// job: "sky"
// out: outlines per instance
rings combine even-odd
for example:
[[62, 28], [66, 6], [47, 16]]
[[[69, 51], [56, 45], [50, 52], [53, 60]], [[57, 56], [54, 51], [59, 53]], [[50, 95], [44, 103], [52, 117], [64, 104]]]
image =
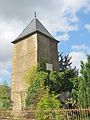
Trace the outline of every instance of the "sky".
[[0, 0], [0, 42], [1, 40], [0, 47], [0, 84], [2, 84], [6, 80], [9, 85], [11, 84], [12, 61], [13, 48], [13, 44], [11, 44], [11, 40], [12, 42], [22, 31], [30, 22], [34, 17], [34, 11], [36, 11], [37, 15], [37, 17], [41, 22], [54, 37], [60, 41], [58, 48], [59, 52], [63, 52], [63, 54], [68, 54], [68, 52], [71, 57], [72, 55], [72, 67], [76, 66], [78, 70], [79, 68], [80, 70], [80, 61], [82, 60], [86, 62], [86, 58], [87, 53], [89, 56], [90, 52], [90, 0]]

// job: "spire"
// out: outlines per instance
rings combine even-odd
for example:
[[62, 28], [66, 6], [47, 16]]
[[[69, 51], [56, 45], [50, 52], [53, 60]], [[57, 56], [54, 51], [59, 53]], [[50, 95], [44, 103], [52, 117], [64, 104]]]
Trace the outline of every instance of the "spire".
[[34, 16], [36, 19], [36, 11], [34, 11]]

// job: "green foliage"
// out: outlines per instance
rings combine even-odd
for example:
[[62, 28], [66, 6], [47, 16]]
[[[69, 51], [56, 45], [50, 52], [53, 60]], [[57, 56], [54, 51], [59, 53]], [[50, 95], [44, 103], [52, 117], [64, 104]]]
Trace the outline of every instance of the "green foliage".
[[26, 100], [26, 107], [31, 108], [31, 109], [34, 108], [35, 101], [35, 97], [39, 94], [40, 90], [40, 82], [36, 80], [31, 86], [30, 84], [30, 87], [28, 89], [28, 94]]
[[[33, 79], [34, 77], [33, 81], [30, 80], [29, 84], [28, 91], [26, 99], [25, 103], [26, 101], [26, 107], [30, 109], [34, 109], [39, 108], [40, 104], [42, 103], [44, 105], [45, 102], [47, 102], [47, 105], [50, 110], [51, 106], [54, 108], [58, 106], [57, 105], [58, 101], [55, 97], [53, 93], [50, 97], [49, 94], [49, 92], [45, 89], [48, 87], [45, 87], [45, 81], [46, 81], [48, 77], [48, 73], [46, 72], [40, 71], [35, 72], [35, 75], [32, 75], [34, 76]], [[32, 74], [28, 73], [27, 75], [28, 77], [26, 78], [30, 78], [28, 80], [33, 77], [30, 75]], [[59, 105], [60, 107], [60, 102]], [[38, 108], [37, 106], [38, 104]], [[43, 110], [43, 106], [42, 107]], [[51, 99], [48, 99], [49, 98]]]
[[27, 72], [25, 75], [24, 79], [27, 85], [28, 86], [34, 82], [36, 78], [37, 73], [37, 69], [36, 66], [32, 66]]
[[5, 84], [6, 85], [1, 85], [0, 88], [0, 109], [8, 109], [10, 106], [10, 100], [9, 89], [7, 85]]
[[60, 94], [63, 90], [63, 92], [70, 91], [70, 93], [73, 87], [73, 79], [75, 79], [76, 75], [72, 70], [67, 70], [69, 69], [65, 70], [63, 73], [63, 71], [61, 72], [51, 71], [49, 76], [45, 83], [47, 87], [48, 85], [49, 89], [49, 90], [51, 93], [54, 92], [57, 94]]
[[[72, 91], [74, 84], [73, 85], [74, 81], [73, 83], [74, 80], [72, 79], [76, 79], [77, 76], [76, 71], [75, 69], [71, 69], [71, 67], [66, 67], [68, 68], [63, 70], [63, 71], [61, 70], [57, 72], [56, 71], [52, 71], [50, 72], [46, 71], [42, 72], [40, 66], [38, 70], [34, 67], [32, 67], [28, 72], [25, 77], [25, 79], [29, 86], [28, 91], [27, 97], [26, 100], [26, 107], [33, 108], [34, 108], [34, 106], [36, 107], [37, 102], [38, 104], [38, 99], [41, 98], [42, 91], [44, 91], [46, 90], [44, 89], [48, 87], [50, 95], [51, 94], [53, 93], [57, 95], [62, 93], [63, 92], [69, 91], [70, 92]], [[66, 58], [64, 59], [69, 62], [70, 59]], [[71, 64], [66, 64], [66, 66], [69, 65]], [[37, 96], [37, 100], [35, 99]], [[43, 90], [42, 89], [43, 87]]]
[[72, 58], [68, 56], [70, 55], [68, 54], [64, 56], [62, 54], [64, 53], [60, 53], [59, 56], [59, 65], [60, 71], [63, 71], [67, 69], [71, 69], [71, 63], [72, 65], [71, 59]]
[[44, 58], [42, 58], [40, 64], [38, 68], [40, 71], [46, 71], [46, 63], [48, 63], [48, 61]]
[[81, 76], [79, 78], [79, 82], [78, 91], [77, 95], [78, 93], [78, 101], [80, 108], [89, 108], [90, 106], [90, 56], [87, 57], [87, 62], [86, 63], [82, 62], [81, 63]]
[[45, 91], [45, 93], [42, 97], [38, 103], [37, 108], [41, 110], [46, 110], [50, 109], [48, 110], [53, 109], [59, 109], [57, 108], [61, 107], [60, 103], [57, 99], [58, 96], [56, 96], [53, 94], [49, 94], [48, 89]]
[[[67, 102], [68, 98], [72, 98], [74, 100], [72, 101], [77, 101], [76, 98], [77, 97], [76, 94], [77, 96], [76, 90], [75, 92], [78, 82], [78, 77], [74, 71], [70, 69], [71, 70], [67, 69], [66, 70], [57, 72], [55, 71], [51, 71], [48, 77], [48, 79], [46, 79], [45, 84], [47, 86], [48, 86], [50, 94], [51, 93], [53, 93], [57, 95], [58, 94], [60, 94], [59, 98], [58, 96], [59, 102], [60, 100], [63, 104], [63, 105], [67, 104]], [[68, 93], [68, 96], [63, 93], [67, 93], [66, 92], [68, 91], [69, 95]], [[63, 98], [60, 97], [64, 96], [63, 97]], [[72, 102], [71, 104], [73, 104]], [[66, 96], [68, 97], [65, 97]], [[76, 105], [76, 102], [75, 103]]]
[[[56, 94], [62, 94], [62, 92], [66, 92], [68, 91], [71, 95], [68, 97], [72, 97], [76, 98], [76, 92], [75, 90], [77, 86], [78, 82], [78, 70], [77, 72], [76, 68], [72, 68], [71, 66], [72, 62], [71, 61], [71, 57], [69, 57], [69, 54], [64, 56], [61, 54], [63, 53], [59, 54], [59, 69], [58, 73], [57, 71], [51, 71], [49, 74], [48, 79], [46, 79], [45, 84], [45, 86], [48, 86], [49, 90], [50, 93], [54, 92]], [[65, 103], [63, 104], [65, 104], [67, 100], [65, 100], [61, 102]]]
[[[42, 97], [43, 100], [42, 95], [45, 94], [45, 90], [47, 87], [49, 91], [49, 95], [50, 94], [54, 93], [56, 95], [61, 94], [63, 92], [69, 91], [71, 94], [72, 90], [72, 88], [74, 92], [75, 90], [75, 80], [77, 80], [77, 76], [78, 76], [77, 72], [75, 68], [73, 69], [71, 68], [71, 64], [70, 59], [68, 54], [67, 56], [63, 57], [61, 55], [61, 61], [59, 61], [60, 65], [60, 70], [58, 71], [45, 71], [45, 67], [46, 61], [44, 60], [40, 63], [42, 63], [38, 68], [37, 70], [36, 67], [33, 66], [27, 73], [25, 77], [25, 81], [26, 81], [29, 87], [28, 90], [28, 92], [26, 100], [26, 107], [33, 108], [35, 109], [37, 106], [37, 104]], [[75, 97], [75, 93], [73, 92], [74, 94]], [[59, 100], [60, 102], [60, 99]]]
[[[53, 94], [50, 95], [48, 91], [48, 88], [45, 92], [45, 93], [41, 98], [37, 105], [37, 109], [39, 110], [36, 115], [36, 119], [39, 120], [50, 120], [54, 119], [56, 120], [60, 120], [61, 119], [56, 119], [60, 117], [54, 113], [56, 112], [50, 111], [51, 110], [59, 109], [61, 106], [60, 101], [57, 100], [57, 96], [56, 96]], [[47, 111], [44, 111], [45, 110]]]
[[80, 81], [78, 77], [77, 77], [72, 80], [73, 84], [73, 87], [71, 93], [71, 97], [73, 101], [76, 101], [76, 105], [74, 106], [78, 107], [77, 103], [78, 99], [77, 101], [78, 94], [78, 90], [79, 90], [78, 86]]
[[[44, 93], [45, 89], [44, 88], [44, 79], [46, 79], [47, 75], [47, 73], [43, 72], [39, 72], [35, 73], [35, 74], [34, 78], [35, 77], [32, 83], [32, 80], [31, 83], [29, 85], [28, 91], [26, 99], [26, 107], [30, 108], [31, 109], [36, 109], [37, 104], [39, 100]], [[27, 77], [30, 78], [31, 77], [32, 78], [30, 74], [30, 77]]]

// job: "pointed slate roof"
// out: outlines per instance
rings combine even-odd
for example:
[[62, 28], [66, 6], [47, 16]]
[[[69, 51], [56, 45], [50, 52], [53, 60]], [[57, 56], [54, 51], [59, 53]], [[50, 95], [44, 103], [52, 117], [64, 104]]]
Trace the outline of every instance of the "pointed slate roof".
[[42, 34], [55, 40], [58, 42], [46, 29], [37, 18], [34, 18], [30, 23], [23, 31], [14, 41], [11, 42], [14, 43], [15, 43], [21, 40], [22, 40], [27, 37], [33, 34], [38, 32]]

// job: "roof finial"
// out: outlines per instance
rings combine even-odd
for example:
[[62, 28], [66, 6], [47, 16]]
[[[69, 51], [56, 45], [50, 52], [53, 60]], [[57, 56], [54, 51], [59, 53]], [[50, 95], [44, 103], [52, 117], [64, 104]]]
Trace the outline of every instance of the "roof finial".
[[34, 11], [34, 16], [36, 19], [36, 11]]

